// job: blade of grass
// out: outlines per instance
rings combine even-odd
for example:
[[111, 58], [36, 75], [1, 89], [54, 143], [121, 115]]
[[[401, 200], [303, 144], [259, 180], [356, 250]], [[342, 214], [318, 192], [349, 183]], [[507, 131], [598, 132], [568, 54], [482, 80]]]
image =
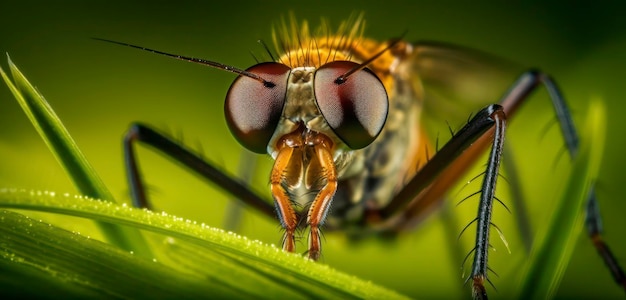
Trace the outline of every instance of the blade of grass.
[[91, 239], [9, 211], [0, 211], [0, 267], [3, 271], [1, 278], [18, 278], [22, 280], [0, 280], [0, 295], [7, 296], [13, 294], [23, 298], [62, 298], [118, 298], [153, 299], [176, 298], [184, 295], [187, 298], [204, 298], [208, 295], [231, 298], [241, 296], [240, 292], [230, 289], [197, 274], [185, 273], [166, 265], [139, 258], [128, 252], [122, 251], [108, 244]]
[[[56, 114], [46, 100], [26, 78], [8, 57], [9, 68], [14, 78], [13, 82], [0, 67], [0, 74], [37, 131], [57, 160], [66, 171], [79, 191], [85, 195], [107, 201], [114, 201], [113, 197], [95, 171], [87, 161]], [[151, 256], [150, 250], [141, 234], [137, 231], [126, 228], [119, 228], [112, 224], [101, 223], [99, 226], [109, 241], [126, 250], [132, 250], [140, 255]]]
[[[16, 208], [59, 213], [99, 220], [164, 234], [176, 238], [176, 242], [168, 245], [161, 253], [173, 252], [170, 257], [172, 264], [163, 263], [184, 273], [197, 274], [201, 277], [219, 281], [221, 285], [232, 288], [250, 297], [252, 292], [275, 295], [297, 295], [307, 298], [369, 298], [384, 299], [403, 298], [398, 294], [339, 272], [294, 254], [286, 253], [275, 247], [262, 244], [231, 233], [170, 215], [132, 208], [76, 196], [58, 195], [46, 192], [35, 192], [0, 189], [0, 207]], [[68, 264], [75, 264], [69, 260]]]
[[601, 101], [593, 101], [590, 106], [581, 141], [582, 146], [578, 156], [574, 161], [566, 190], [563, 194], [557, 206], [551, 223], [545, 236], [531, 254], [527, 270], [523, 279], [520, 299], [548, 299], [553, 297], [558, 287], [573, 252], [577, 238], [582, 233], [583, 219], [583, 209], [585, 202], [588, 198], [593, 182], [598, 174], [603, 151], [605, 131], [605, 113]]

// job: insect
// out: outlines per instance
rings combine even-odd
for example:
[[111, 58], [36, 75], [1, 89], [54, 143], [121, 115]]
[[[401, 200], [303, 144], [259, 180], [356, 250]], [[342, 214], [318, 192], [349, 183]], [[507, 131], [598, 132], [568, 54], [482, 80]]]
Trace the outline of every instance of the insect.
[[[228, 127], [242, 146], [255, 153], [268, 154], [275, 160], [269, 178], [273, 201], [268, 201], [168, 136], [140, 123], [133, 124], [124, 141], [127, 169], [134, 205], [151, 208], [139, 171], [134, 146], [138, 141], [150, 145], [209, 180], [269, 217], [277, 216], [283, 229], [282, 246], [285, 251], [294, 252], [299, 229], [307, 229], [307, 256], [316, 261], [322, 253], [321, 230], [343, 230], [351, 234], [393, 233], [409, 229], [438, 206], [448, 190], [479, 157], [480, 153], [488, 149], [489, 153], [483, 179], [477, 216], [470, 224], [476, 227], [475, 246], [470, 254], [473, 262], [470, 275], [473, 297], [480, 299], [487, 298], [485, 283], [488, 279], [488, 255], [490, 230], [494, 228], [491, 218], [497, 182], [508, 119], [538, 86], [544, 86], [550, 94], [569, 155], [575, 155], [578, 148], [578, 137], [566, 104], [556, 85], [549, 76], [536, 70], [524, 71], [499, 100], [471, 96], [472, 87], [465, 86], [474, 70], [465, 50], [436, 43], [408, 43], [398, 38], [382, 43], [364, 38], [362, 17], [343, 24], [336, 33], [325, 26], [313, 35], [306, 24], [285, 26], [273, 36], [281, 55], [269, 62], [259, 63], [245, 70], [207, 60], [177, 55], [125, 43], [107, 41], [239, 74], [227, 92], [224, 110]], [[421, 112], [437, 96], [427, 86], [445, 85], [449, 90], [461, 90], [469, 100], [467, 104], [475, 115], [441, 148], [432, 145], [423, 127]], [[463, 104], [442, 109], [453, 114], [463, 109]], [[610, 256], [607, 249], [602, 255]]]

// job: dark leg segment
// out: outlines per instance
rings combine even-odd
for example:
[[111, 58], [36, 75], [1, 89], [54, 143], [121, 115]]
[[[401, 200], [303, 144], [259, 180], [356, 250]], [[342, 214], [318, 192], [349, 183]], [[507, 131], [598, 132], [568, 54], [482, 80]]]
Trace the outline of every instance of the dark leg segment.
[[[407, 184], [392, 200], [388, 206], [377, 212], [383, 220], [398, 218], [396, 228], [400, 229], [406, 226], [439, 203], [451, 185], [455, 183], [491, 143], [492, 149], [481, 193], [480, 207], [477, 218], [471, 222], [476, 222], [478, 227], [475, 247], [472, 251], [474, 255], [471, 278], [473, 282], [474, 298], [483, 299], [487, 297], [484, 287], [484, 282], [487, 278], [487, 252], [489, 245], [489, 235], [491, 211], [502, 147], [505, 116], [511, 117], [534, 90], [541, 85], [545, 86], [549, 94], [570, 156], [574, 157], [578, 150], [579, 139], [571, 115], [558, 88], [549, 76], [534, 70], [523, 73], [500, 101], [501, 106], [491, 106], [482, 110], [443, 147]], [[615, 258], [601, 239], [598, 231], [590, 232], [591, 238], [619, 283], [624, 285], [624, 273], [618, 265]], [[589, 198], [588, 210], [595, 209], [591, 219], [600, 220], [595, 196], [592, 192]], [[493, 137], [486, 132], [494, 126], [495, 130]], [[588, 227], [593, 227], [590, 222], [588, 217]]]
[[[494, 126], [494, 120], [490, 118], [493, 111], [502, 111], [502, 106], [493, 104], [480, 111], [476, 116], [454, 135], [452, 139], [441, 148], [406, 185], [385, 208], [381, 209], [379, 213], [385, 219], [390, 218], [399, 213], [403, 213], [404, 209], [411, 200], [416, 199], [429, 188], [433, 188], [430, 185], [439, 181], [439, 175], [449, 167], [453, 161], [459, 157], [490, 129]], [[455, 169], [455, 174], [460, 172]]]
[[615, 281], [625, 289], [626, 289], [626, 276], [623, 270], [607, 244], [602, 237], [602, 226], [598, 204], [597, 200], [595, 198], [595, 192], [592, 187], [590, 194], [590, 197], [587, 204], [585, 224], [589, 235], [595, 247], [609, 269]]
[[[470, 277], [473, 281], [473, 294], [476, 299], [487, 299], [483, 281], [487, 280], [489, 239], [489, 232], [492, 225], [491, 220], [492, 207], [503, 145], [506, 119], [502, 106], [495, 104], [483, 109], [459, 131], [452, 138], [418, 173], [397, 196], [394, 200], [401, 198], [418, 198], [428, 192], [432, 188], [431, 183], [448, 167], [467, 150], [472, 148], [478, 138], [489, 138], [492, 142], [492, 148], [483, 182], [480, 203], [476, 219], [477, 231], [475, 247], [472, 251], [474, 255], [474, 260]], [[402, 213], [400, 204], [397, 200], [381, 211], [382, 213], [392, 215], [396, 213]]]
[[273, 218], [275, 217], [274, 208], [272, 204], [253, 192], [246, 186], [204, 160], [199, 155], [195, 154], [189, 149], [177, 143], [172, 139], [142, 124], [136, 123], [131, 125], [129, 130], [125, 137], [123, 145], [128, 179], [134, 206], [143, 207], [151, 209], [139, 171], [135, 152], [133, 147], [137, 140], [165, 154], [172, 159], [193, 171], [197, 174], [213, 183], [218, 187], [235, 196], [246, 204], [251, 206], [268, 216]]
[[504, 138], [506, 123], [506, 117], [501, 107], [497, 107], [498, 109], [491, 111], [489, 118], [493, 120], [495, 128], [494, 133], [493, 142], [482, 186], [477, 219], [476, 243], [474, 250], [474, 259], [472, 267], [471, 277], [473, 281], [472, 290], [475, 299], [486, 299], [487, 296], [483, 281], [487, 280], [489, 240], [489, 232], [492, 225], [491, 221], [493, 201], [495, 194], [496, 186], [503, 147]]
[[[572, 160], [576, 156], [579, 146], [579, 139], [569, 111], [561, 94], [556, 85], [550, 77], [545, 74], [534, 71], [530, 71], [523, 75], [517, 83], [521, 86], [527, 86], [529, 90], [530, 87], [542, 83], [546, 88], [552, 101], [557, 119], [558, 119], [568, 152]], [[601, 237], [602, 230], [601, 223], [601, 217], [594, 188], [592, 189], [588, 197], [588, 203], [586, 209], [586, 224], [589, 236], [600, 255], [609, 269], [615, 281], [626, 290], [626, 275], [607, 245]], [[514, 87], [503, 101], [514, 103]]]

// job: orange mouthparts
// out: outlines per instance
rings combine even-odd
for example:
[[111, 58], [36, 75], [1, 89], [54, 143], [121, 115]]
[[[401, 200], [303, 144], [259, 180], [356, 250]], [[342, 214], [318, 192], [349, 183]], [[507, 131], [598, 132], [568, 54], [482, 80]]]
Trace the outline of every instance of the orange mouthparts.
[[270, 177], [271, 190], [275, 203], [278, 216], [285, 231], [282, 242], [283, 250], [291, 252], [295, 252], [295, 232], [304, 214], [299, 214], [295, 211], [294, 191], [304, 183], [307, 189], [319, 189], [307, 212], [306, 225], [310, 228], [309, 239], [308, 258], [318, 260], [321, 252], [320, 227], [324, 221], [337, 188], [337, 174], [332, 155], [333, 143], [330, 138], [323, 134], [301, 128], [282, 137], [277, 144], [278, 153]]

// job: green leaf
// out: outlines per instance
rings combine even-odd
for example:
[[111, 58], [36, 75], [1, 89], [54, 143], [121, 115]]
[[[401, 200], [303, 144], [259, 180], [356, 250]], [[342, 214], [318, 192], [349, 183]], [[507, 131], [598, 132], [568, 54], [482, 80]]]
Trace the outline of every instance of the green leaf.
[[523, 279], [520, 299], [544, 299], [553, 298], [560, 283], [575, 248], [576, 241], [582, 230], [584, 207], [600, 168], [606, 130], [605, 125], [606, 118], [604, 108], [601, 101], [593, 101], [590, 106], [581, 141], [581, 149], [573, 164], [571, 174], [567, 182], [567, 187], [557, 205], [545, 236], [532, 251], [529, 260], [528, 269]]
[[219, 297], [274, 298], [358, 298], [397, 299], [405, 297], [393, 292], [334, 270], [329, 267], [267, 245], [227, 232], [163, 213], [158, 213], [86, 198], [80, 196], [58, 195], [52, 193], [2, 189], [0, 193], [0, 207], [15, 208], [59, 213], [98, 220], [164, 234], [173, 237], [155, 247], [155, 253], [161, 256], [152, 260], [146, 259], [102, 243], [11, 212], [3, 212], [0, 216], [0, 248], [2, 255], [0, 262], [6, 270], [12, 272], [9, 277], [26, 277], [34, 269], [51, 275], [42, 279], [48, 289], [81, 297], [94, 295], [137, 298], [152, 297], [165, 298], [184, 295], [193, 298]]
[[[87, 161], [62, 123], [46, 100], [26, 78], [8, 57], [9, 67], [14, 80], [10, 79], [1, 67], [0, 74], [35, 128], [57, 160], [66, 171], [79, 191], [84, 195], [108, 201], [114, 201], [113, 197], [95, 171]], [[150, 256], [150, 250], [139, 232], [105, 223], [99, 223], [105, 236], [113, 243], [127, 250], [133, 250], [141, 255]]]

